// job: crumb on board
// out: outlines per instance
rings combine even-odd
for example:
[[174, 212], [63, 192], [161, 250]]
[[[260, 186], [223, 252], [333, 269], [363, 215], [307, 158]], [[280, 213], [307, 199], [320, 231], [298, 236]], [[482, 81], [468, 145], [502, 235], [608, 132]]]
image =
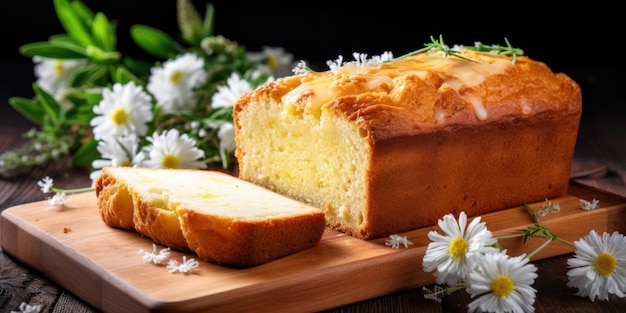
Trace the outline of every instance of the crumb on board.
[[67, 233], [71, 231], [72, 230], [71, 228], [66, 226], [67, 227], [63, 227], [63, 233]]

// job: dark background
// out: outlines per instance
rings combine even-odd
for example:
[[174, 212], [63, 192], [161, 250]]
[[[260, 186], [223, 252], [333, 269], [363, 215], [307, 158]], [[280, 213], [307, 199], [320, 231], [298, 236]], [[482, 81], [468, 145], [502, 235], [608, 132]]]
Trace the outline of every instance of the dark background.
[[[506, 36], [515, 47], [522, 48], [527, 56], [545, 62], [556, 72], [564, 72], [580, 83], [585, 97], [588, 93], [599, 94], [607, 92], [599, 89], [603, 80], [621, 79], [626, 57], [625, 19], [617, 5], [595, 1], [570, 1], [565, 4], [554, 4], [548, 1], [519, 2], [511, 1], [488, 2], [410, 1], [381, 1], [376, 3], [329, 1], [294, 1], [282, 3], [269, 1], [256, 1], [252, 2], [215, 0], [216, 17], [215, 32], [239, 43], [251, 51], [260, 51], [263, 45], [283, 47], [297, 58], [307, 60], [309, 64], [322, 66], [317, 70], [327, 70], [325, 62], [340, 55], [350, 59], [353, 51], [371, 55], [391, 51], [397, 56], [422, 47], [432, 35], [442, 34], [446, 43], [472, 45], [476, 40], [488, 44], [503, 44]], [[28, 96], [32, 94], [31, 84], [34, 80], [32, 61], [18, 53], [19, 46], [27, 43], [47, 40], [48, 36], [64, 32], [55, 14], [52, 1], [23, 0], [19, 1], [3, 1], [0, 5], [2, 46], [0, 84], [11, 86], [14, 93], [9, 96]], [[178, 35], [175, 0], [156, 1], [140, 0], [84, 0], [94, 12], [103, 12], [111, 20], [117, 22], [118, 50], [128, 55], [141, 56], [142, 52], [130, 41], [129, 26], [136, 24], [144, 24], [159, 28], [174, 36]], [[207, 1], [192, 0], [202, 13]], [[623, 96], [624, 91], [610, 90], [619, 93]]]

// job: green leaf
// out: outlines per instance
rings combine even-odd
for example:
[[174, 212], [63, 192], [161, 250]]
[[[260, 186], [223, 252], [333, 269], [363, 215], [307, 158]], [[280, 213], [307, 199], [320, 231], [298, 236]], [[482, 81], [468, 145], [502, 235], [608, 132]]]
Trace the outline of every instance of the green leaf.
[[81, 113], [72, 115], [72, 116], [67, 118], [66, 120], [66, 124], [74, 126], [88, 127], [90, 123], [91, 119], [93, 119], [94, 115], [92, 112], [88, 112], [84, 113]]
[[133, 39], [138, 46], [151, 55], [167, 59], [173, 57], [183, 51], [183, 50], [169, 35], [162, 31], [152, 27], [144, 25], [133, 25], [130, 30]]
[[119, 66], [116, 70], [114, 74], [114, 81], [123, 84], [125, 84], [131, 81], [135, 82], [138, 85], [143, 85], [143, 81], [127, 69], [124, 67]]
[[77, 13], [71, 3], [67, 0], [54, 0], [55, 9], [59, 20], [70, 37], [72, 38], [83, 47], [87, 47], [95, 44], [90, 35], [90, 21], [84, 21], [82, 16]]
[[116, 63], [121, 57], [121, 53], [117, 51], [106, 51], [96, 46], [87, 46], [86, 51], [88, 58], [96, 62], [101, 63], [109, 63], [107, 64]]
[[75, 152], [73, 160], [73, 165], [78, 167], [83, 166], [90, 166], [93, 161], [101, 157], [99, 152], [97, 150], [97, 141], [92, 138], [84, 144]]
[[41, 126], [43, 123], [45, 112], [38, 102], [33, 100], [19, 97], [10, 97], [9, 100], [10, 105], [22, 115], [33, 122]]
[[190, 0], [177, 0], [177, 16], [178, 24], [182, 37], [190, 44], [198, 47], [203, 37], [203, 25], [201, 16]]
[[73, 10], [78, 17], [87, 25], [94, 19], [94, 12], [81, 1], [79, 0], [75, 0], [70, 3], [71, 7], [72, 5]]
[[76, 45], [69, 42], [59, 40], [59, 41], [38, 42], [22, 45], [19, 52], [28, 57], [38, 56], [57, 59], [83, 59], [87, 58], [87, 51], [84, 49]]
[[208, 3], [206, 7], [206, 8], [203, 27], [203, 37], [206, 37], [213, 36], [214, 30], [214, 21], [215, 11], [214, 7], [212, 3]]
[[125, 67], [136, 75], [146, 80], [150, 75], [151, 69], [155, 63], [144, 60], [132, 57], [125, 57], [122, 61], [122, 63]]
[[90, 64], [75, 72], [70, 81], [70, 85], [73, 87], [87, 86], [98, 85], [102, 85], [98, 82], [106, 81], [108, 71], [106, 67], [101, 65], [95, 64]]
[[37, 83], [33, 83], [33, 89], [35, 93], [37, 99], [40, 104], [45, 112], [47, 118], [52, 122], [52, 126], [61, 127], [61, 114], [60, 116], [61, 107], [53, 97], [39, 86]]
[[87, 92], [85, 93], [86, 101], [92, 105], [89, 107], [92, 107], [97, 104], [102, 100], [102, 95], [101, 91], [96, 91], [98, 92]]
[[106, 51], [114, 51], [116, 44], [116, 38], [113, 27], [107, 18], [103, 13], [97, 13], [93, 21], [92, 28], [92, 32], [95, 43], [96, 42], [97, 46]]
[[78, 43], [68, 35], [66, 34], [56, 34], [49, 37], [49, 42], [62, 42], [74, 45], [79, 48], [82, 49]]

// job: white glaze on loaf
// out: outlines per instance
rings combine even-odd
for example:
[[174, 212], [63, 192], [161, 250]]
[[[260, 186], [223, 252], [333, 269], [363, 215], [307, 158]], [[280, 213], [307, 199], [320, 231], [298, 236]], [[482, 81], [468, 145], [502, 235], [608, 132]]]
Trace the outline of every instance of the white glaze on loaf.
[[373, 66], [349, 64], [328, 72], [314, 72], [280, 79], [266, 84], [242, 96], [234, 106], [239, 177], [323, 209], [329, 226], [360, 238], [369, 239], [432, 225], [445, 214], [464, 211], [472, 216], [561, 195], [566, 192], [582, 106], [581, 93], [578, 85], [563, 73], [554, 73], [544, 64], [519, 55], [515, 63], [507, 56], [461, 49], [464, 59], [426, 53]]

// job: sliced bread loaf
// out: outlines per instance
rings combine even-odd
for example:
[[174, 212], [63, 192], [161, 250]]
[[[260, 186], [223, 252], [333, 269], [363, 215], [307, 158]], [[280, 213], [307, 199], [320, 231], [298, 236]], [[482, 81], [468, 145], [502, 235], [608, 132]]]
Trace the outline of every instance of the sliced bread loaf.
[[152, 239], [156, 243], [175, 249], [194, 252], [203, 260], [223, 265], [242, 267], [254, 266], [313, 247], [321, 240], [325, 227], [325, 219], [321, 210], [224, 173], [204, 170], [134, 168], [128, 167], [105, 167], [95, 184], [99, 212], [104, 222], [111, 227], [133, 230]]

